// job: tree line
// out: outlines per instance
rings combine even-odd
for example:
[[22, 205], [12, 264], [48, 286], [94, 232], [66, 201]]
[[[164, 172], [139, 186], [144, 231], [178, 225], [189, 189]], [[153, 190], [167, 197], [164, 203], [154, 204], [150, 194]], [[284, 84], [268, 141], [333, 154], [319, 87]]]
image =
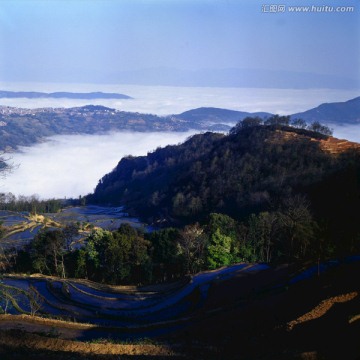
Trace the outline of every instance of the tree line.
[[40, 200], [39, 196], [35, 195], [27, 196], [22, 195], [16, 196], [10, 192], [8, 193], [0, 193], [0, 210], [15, 211], [22, 211], [32, 213], [55, 213], [62, 209], [64, 205], [63, 201], [59, 199], [54, 199]]
[[291, 116], [286, 116], [274, 115], [266, 119], [263, 119], [259, 117], [247, 117], [241, 121], [229, 131], [231, 134], [235, 134], [243, 129], [253, 127], [261, 126], [261, 125], [281, 128], [285, 127], [289, 127], [298, 130], [306, 130], [313, 134], [317, 139], [320, 135], [320, 138], [334, 135], [333, 134], [333, 130], [318, 121], [315, 121], [309, 124], [304, 120], [300, 118], [291, 119]]
[[44, 229], [37, 234], [28, 249], [19, 252], [12, 265], [14, 271], [30, 273], [34, 272], [63, 277], [87, 278], [96, 281], [114, 284], [135, 284], [140, 285], [175, 280], [187, 275], [240, 262], [282, 263], [287, 262], [319, 261], [331, 257], [360, 251], [360, 229], [347, 236], [353, 241], [334, 241], [328, 235], [328, 224], [319, 222], [312, 212], [310, 202], [305, 196], [298, 195], [281, 200], [276, 206], [257, 213], [253, 213], [239, 221], [225, 214], [211, 212], [206, 221], [193, 223], [180, 228], [169, 227], [148, 233], [132, 227], [126, 223], [121, 225], [118, 230], [110, 231], [95, 227], [81, 245], [75, 246], [74, 240], [77, 236], [79, 230], [75, 224], [69, 225], [62, 229]]

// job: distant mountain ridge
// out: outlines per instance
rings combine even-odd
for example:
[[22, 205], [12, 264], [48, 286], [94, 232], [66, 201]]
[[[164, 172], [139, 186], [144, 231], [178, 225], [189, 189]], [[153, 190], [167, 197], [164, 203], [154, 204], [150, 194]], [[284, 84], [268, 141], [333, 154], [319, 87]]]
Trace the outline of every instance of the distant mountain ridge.
[[347, 124], [360, 124], [360, 96], [355, 98], [344, 102], [324, 103], [315, 108], [302, 112], [291, 115], [291, 118], [300, 118], [308, 122], [312, 122], [317, 121], [326, 123]]
[[168, 116], [162, 117], [157, 115], [128, 112], [118, 110], [98, 105], [86, 105], [86, 106], [70, 108], [49, 108], [27, 109], [4, 106], [0, 106], [0, 150], [6, 150], [11, 151], [21, 146], [29, 146], [42, 141], [47, 137], [58, 135], [87, 134], [100, 134], [118, 131], [132, 131], [145, 132], [156, 131], [169, 132], [174, 131], [183, 132], [191, 130], [204, 131], [227, 131], [231, 128], [228, 125], [209, 123], [205, 121], [185, 120], [181, 120], [174, 116]]
[[[339, 125], [344, 124], [360, 124], [360, 96], [344, 102], [324, 103], [316, 107], [303, 112], [296, 113], [290, 115], [291, 119], [295, 119], [299, 118], [304, 120], [309, 123], [315, 122], [319, 122], [327, 124], [335, 124]], [[219, 123], [220, 122], [225, 122], [232, 123], [243, 120], [246, 117], [259, 117], [263, 119], [270, 117], [275, 114], [264, 112], [249, 112], [207, 107], [202, 107], [184, 112], [174, 116], [180, 119], [211, 122], [212, 121]]]
[[[15, 149], [19, 146], [29, 146], [42, 140], [46, 137], [57, 135], [82, 134], [97, 134], [112, 131], [138, 131], [142, 132], [153, 131], [187, 131], [191, 130], [202, 131], [214, 131], [227, 132], [237, 123], [248, 117], [259, 117], [263, 119], [270, 118], [273, 114], [265, 112], [249, 112], [209, 107], [203, 107], [168, 116], [161, 116], [122, 111], [100, 105], [87, 105], [73, 108], [48, 108], [28, 109], [5, 106], [0, 106], [0, 150]], [[329, 125], [360, 124], [360, 96], [349, 101], [324, 104], [304, 112], [291, 115], [292, 119], [301, 118], [309, 123], [317, 121]], [[92, 94], [103, 94], [101, 93], [88, 93]]]
[[222, 122], [234, 124], [242, 120], [247, 117], [259, 117], [264, 118], [272, 116], [273, 114], [266, 112], [253, 112], [255, 113], [233, 110], [223, 109], [219, 108], [207, 107], [196, 108], [198, 109], [189, 110], [175, 116], [176, 118], [192, 121], [205, 121], [217, 123]]
[[26, 98], [33, 99], [48, 98], [52, 98], [59, 99], [57, 98], [78, 99], [131, 99], [131, 97], [127, 95], [115, 93], [92, 92], [88, 93], [59, 92], [48, 93], [42, 92], [27, 92], [19, 91], [21, 92], [7, 91], [0, 91], [0, 98]]

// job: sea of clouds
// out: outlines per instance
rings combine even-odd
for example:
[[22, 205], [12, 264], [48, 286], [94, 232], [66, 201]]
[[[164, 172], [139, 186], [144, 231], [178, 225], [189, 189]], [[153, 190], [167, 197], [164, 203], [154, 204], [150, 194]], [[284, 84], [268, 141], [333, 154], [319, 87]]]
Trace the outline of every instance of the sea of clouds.
[[15, 167], [12, 173], [1, 180], [0, 192], [11, 192], [16, 195], [24, 195], [29, 196], [35, 194], [39, 195], [41, 199], [53, 198], [76, 197], [92, 192], [100, 179], [114, 168], [122, 157], [129, 155], [140, 156], [154, 150], [158, 147], [165, 146], [169, 144], [177, 144], [184, 141], [195, 132], [154, 132], [150, 133], [130, 132], [122, 132], [103, 135], [86, 135], [52, 136], [46, 142], [29, 147], [22, 147], [20, 152], [14, 153], [11, 160]]
[[200, 107], [215, 107], [242, 111], [255, 112], [261, 111], [285, 115], [301, 112], [317, 106], [325, 102], [332, 102], [345, 101], [359, 96], [359, 92], [355, 90], [311, 89], [280, 89], [244, 88], [193, 87], [147, 86], [127, 85], [75, 84], [49, 83], [0, 83], [0, 90], [52, 92], [58, 91], [77, 92], [93, 92], [97, 91], [126, 94], [134, 98], [121, 100], [113, 99], [101, 100], [45, 99], [0, 99], [0, 105], [30, 108], [53, 107], [69, 107], [84, 106], [90, 104], [101, 105], [125, 111], [156, 114], [161, 115], [177, 114], [192, 109]]
[[[112, 170], [124, 155], [144, 155], [160, 146], [182, 142], [195, 132], [177, 133], [154, 133], [118, 132], [105, 135], [86, 135], [56, 136], [49, 138], [46, 142], [29, 147], [22, 147], [20, 152], [12, 154], [12, 161], [16, 166], [12, 173], [0, 181], [0, 192], [11, 192], [16, 195], [38, 195], [42, 198], [53, 198], [76, 197], [92, 192], [101, 177]], [[97, 91], [123, 93], [134, 98], [130, 100], [101, 100], [91, 101], [92, 104], [98, 104], [122, 110], [162, 115], [180, 113], [187, 110], [204, 106], [217, 107], [251, 112], [264, 111], [281, 114], [290, 114], [309, 109], [325, 102], [346, 101], [359, 95], [354, 91], [317, 90], [211, 88], [154, 87], [127, 85], [117, 86], [113, 85], [35, 84], [0, 84], [0, 90], [53, 92], [58, 91], [85, 92]], [[31, 108], [46, 107], [70, 107], [88, 105], [90, 100], [48, 99], [0, 99], [0, 105]], [[334, 136], [360, 142], [360, 126], [336, 126], [329, 124], [334, 130]]]

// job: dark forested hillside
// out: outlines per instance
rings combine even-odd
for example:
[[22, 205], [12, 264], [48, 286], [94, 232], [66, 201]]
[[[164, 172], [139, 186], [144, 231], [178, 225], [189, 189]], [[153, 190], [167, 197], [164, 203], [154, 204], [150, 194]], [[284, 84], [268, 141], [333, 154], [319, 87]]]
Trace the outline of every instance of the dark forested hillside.
[[101, 202], [117, 202], [121, 203], [125, 202], [129, 208], [138, 213], [146, 216], [152, 214], [154, 210], [160, 216], [161, 212], [165, 211], [164, 216], [169, 216], [171, 213], [167, 207], [171, 202], [170, 197], [177, 194], [177, 188], [187, 181], [186, 178], [189, 172], [192, 172], [193, 163], [199, 160], [199, 164], [205, 159], [209, 157], [209, 153], [214, 146], [225, 137], [225, 135], [214, 133], [206, 133], [201, 135], [195, 135], [183, 144], [175, 146], [167, 146], [145, 156], [139, 157], [127, 157], [122, 159], [112, 173], [104, 176], [100, 181], [94, 194], [88, 198], [90, 201]]
[[[114, 170], [101, 179], [94, 193], [88, 197], [90, 201], [105, 203], [120, 203], [126, 205], [129, 211], [150, 221], [160, 220], [172, 223], [187, 223], [202, 219], [212, 212], [225, 213], [237, 219], [246, 218], [249, 214], [273, 209], [287, 198], [301, 193], [315, 202], [314, 207], [320, 213], [323, 209], [318, 203], [323, 201], [323, 197], [333, 197], [332, 192], [338, 191], [337, 177], [346, 177], [349, 172], [356, 173], [360, 168], [359, 152], [353, 149], [359, 149], [360, 145], [344, 141], [338, 141], [331, 137], [301, 129], [297, 129], [286, 126], [255, 126], [234, 128], [229, 135], [209, 133], [194, 136], [181, 145], [164, 147], [143, 157], [129, 157], [122, 159]], [[359, 181], [353, 178], [350, 192], [359, 191]], [[326, 190], [315, 191], [316, 188], [322, 189], [322, 184], [326, 184]], [[360, 200], [352, 193], [355, 198], [355, 202]]]

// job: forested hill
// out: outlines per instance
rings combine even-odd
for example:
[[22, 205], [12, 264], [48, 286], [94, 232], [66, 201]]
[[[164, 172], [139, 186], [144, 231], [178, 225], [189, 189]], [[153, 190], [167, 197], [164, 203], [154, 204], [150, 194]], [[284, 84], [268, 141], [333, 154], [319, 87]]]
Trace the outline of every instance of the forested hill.
[[251, 113], [242, 111], [231, 110], [218, 108], [208, 107], [204, 107], [200, 108], [194, 109], [173, 116], [181, 120], [196, 122], [230, 123], [234, 124], [240, 121], [249, 116], [255, 117], [266, 118], [273, 116], [273, 114], [266, 112], [255, 112]]
[[[344, 209], [343, 215], [353, 211], [352, 204], [356, 207], [356, 213], [360, 211], [359, 201], [360, 187], [360, 145], [303, 129], [297, 129], [287, 126], [260, 125], [247, 127], [237, 126], [227, 135], [208, 133], [193, 136], [181, 145], [164, 147], [142, 157], [127, 157], [122, 159], [114, 170], [99, 181], [94, 193], [88, 197], [88, 201], [104, 203], [116, 203], [126, 205], [129, 211], [150, 221], [164, 221], [164, 223], [187, 223], [202, 219], [212, 212], [224, 213], [240, 220], [246, 218], [250, 214], [273, 210], [287, 198], [302, 194], [311, 202], [313, 211], [320, 213], [334, 209], [334, 214], [338, 213], [339, 208]], [[342, 181], [347, 184], [345, 189], [341, 187]]]
[[[137, 131], [141, 132], [154, 131], [188, 131], [192, 129], [200, 131], [210, 130], [219, 131], [227, 131], [231, 128], [220, 122], [217, 124], [212, 121], [208, 123], [205, 118], [187, 120], [174, 116], [161, 116], [122, 111], [98, 105], [88, 105], [86, 106], [71, 108], [50, 108], [28, 109], [16, 108], [4, 106], [0, 106], [0, 150], [11, 150], [16, 149], [20, 146], [29, 146], [42, 141], [47, 137], [55, 135], [88, 134], [101, 134], [106, 132], [119, 131]], [[240, 116], [237, 120], [241, 120]]]
[[345, 102], [324, 103], [320, 105], [315, 108], [307, 110], [307, 111], [291, 115], [292, 118], [300, 118], [308, 122], [316, 121], [337, 124], [360, 124], [360, 96]]

